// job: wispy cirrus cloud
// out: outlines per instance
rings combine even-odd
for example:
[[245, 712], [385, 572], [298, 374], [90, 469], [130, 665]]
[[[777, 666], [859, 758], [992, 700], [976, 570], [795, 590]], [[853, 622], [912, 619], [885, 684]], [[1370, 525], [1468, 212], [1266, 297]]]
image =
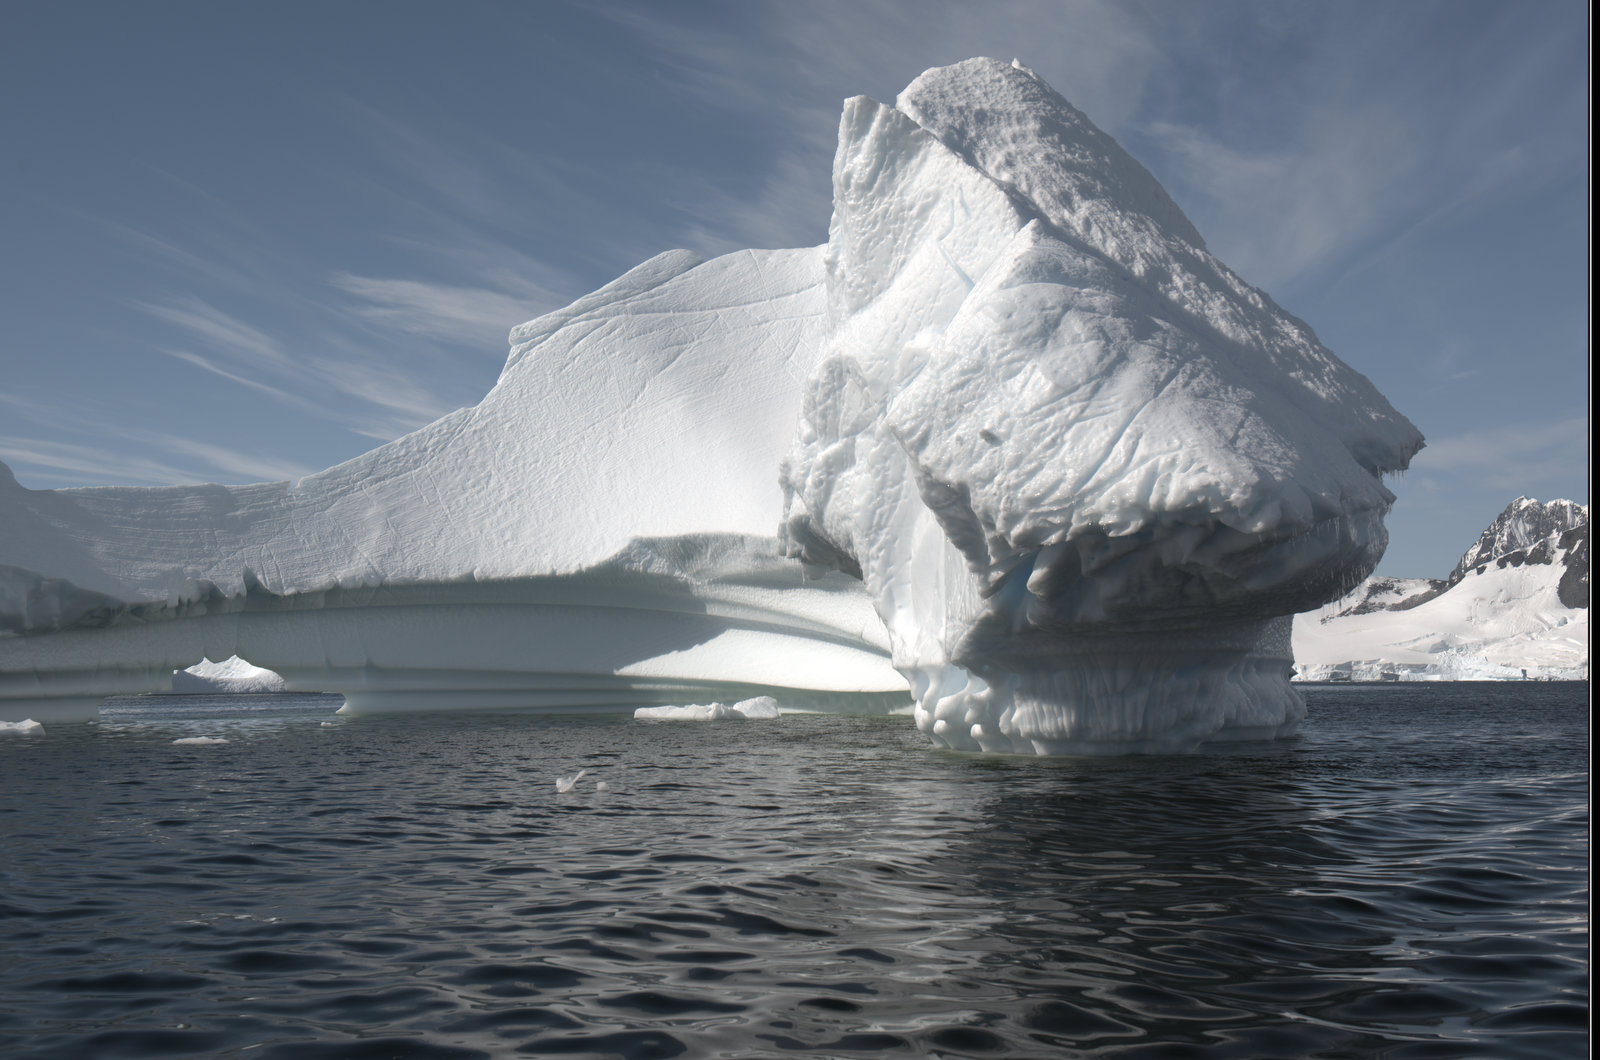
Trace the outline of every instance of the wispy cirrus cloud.
[[[140, 303], [137, 308], [183, 332], [194, 346], [158, 346], [163, 354], [269, 398], [287, 408], [344, 426], [360, 435], [386, 440], [414, 429], [480, 395], [464, 392], [453, 401], [450, 388], [438, 384], [446, 352], [427, 355], [428, 345], [402, 359], [397, 343], [383, 333], [420, 333], [423, 338], [460, 337], [474, 311], [484, 311], [489, 300], [493, 311], [518, 323], [522, 318], [506, 298], [483, 299], [480, 292], [443, 291], [426, 284], [397, 287], [380, 282], [365, 293], [407, 299], [409, 305], [375, 304], [367, 312], [324, 306], [312, 320], [322, 326], [291, 345], [192, 295], [170, 304]], [[507, 324], [489, 324], [501, 347]], [[379, 334], [368, 333], [373, 324], [379, 325]]]
[[357, 299], [351, 310], [363, 318], [383, 326], [455, 342], [470, 340], [486, 344], [490, 335], [499, 344], [512, 327], [536, 315], [529, 299], [482, 287], [469, 287], [393, 278], [368, 277], [339, 272], [330, 279], [333, 286]]
[[1270, 289], [1278, 288], [1367, 238], [1392, 205], [1384, 192], [1417, 166], [1420, 155], [1404, 124], [1379, 109], [1367, 111], [1331, 108], [1307, 119], [1312, 128], [1298, 145], [1270, 150], [1252, 150], [1222, 141], [1195, 128], [1166, 122], [1151, 122], [1147, 131], [1182, 164], [1186, 189], [1203, 195], [1208, 216], [1201, 226], [1218, 254], [1251, 283]]
[[169, 304], [134, 302], [135, 307], [146, 314], [174, 325], [205, 341], [214, 348], [221, 350], [238, 359], [266, 364], [281, 368], [292, 367], [292, 361], [278, 342], [263, 332], [195, 296], [187, 296]]
[[[87, 484], [164, 484], [221, 480], [230, 484], [298, 479], [316, 470], [299, 462], [251, 453], [222, 445], [173, 434], [139, 431], [128, 439], [144, 450], [143, 454], [127, 449], [109, 451], [94, 445], [0, 435], [0, 458], [13, 467], [67, 475]], [[152, 449], [169, 455], [167, 459], [151, 455]]]
[[1551, 422], [1526, 423], [1430, 439], [1426, 448], [1415, 458], [1411, 470], [1418, 476], [1470, 474], [1476, 485], [1526, 493], [1538, 490], [1551, 479], [1570, 479], [1588, 464], [1589, 420], [1585, 417], [1570, 417]]

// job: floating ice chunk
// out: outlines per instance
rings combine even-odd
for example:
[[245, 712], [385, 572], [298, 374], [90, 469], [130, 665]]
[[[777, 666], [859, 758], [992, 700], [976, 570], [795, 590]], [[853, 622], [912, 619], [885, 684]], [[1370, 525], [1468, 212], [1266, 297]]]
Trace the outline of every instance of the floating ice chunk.
[[778, 718], [780, 714], [777, 702], [772, 696], [761, 696], [740, 701], [734, 704], [732, 709], [741, 717], [748, 720], [770, 720]]
[[730, 704], [719, 703], [637, 708], [633, 714], [636, 719], [649, 720], [692, 721], [732, 720], [775, 720], [780, 714], [775, 698], [768, 696], [760, 696]]
[[39, 722], [30, 718], [19, 722], [6, 722], [0, 721], [0, 736], [41, 736], [45, 734], [44, 726]]
[[229, 740], [222, 737], [200, 736], [198, 737], [191, 737], [179, 738], [172, 741], [173, 745], [199, 746], [206, 745], [219, 745], [228, 744]]
[[588, 771], [586, 769], [582, 769], [575, 775], [563, 777], [558, 777], [555, 782], [556, 790], [560, 793], [566, 793], [570, 792], [581, 778], [586, 775]]
[[174, 671], [172, 677], [172, 692], [179, 694], [255, 694], [278, 693], [286, 691], [285, 681], [277, 672], [254, 665], [234, 655], [219, 663], [206, 659], [184, 670]]
[[609, 784], [604, 781], [597, 781], [595, 784], [595, 791], [601, 793], [609, 792], [611, 790]]

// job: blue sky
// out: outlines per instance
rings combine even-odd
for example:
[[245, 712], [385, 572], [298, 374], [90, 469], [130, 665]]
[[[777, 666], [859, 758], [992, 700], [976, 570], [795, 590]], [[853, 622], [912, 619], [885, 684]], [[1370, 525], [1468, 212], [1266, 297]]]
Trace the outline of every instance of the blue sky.
[[1425, 431], [1430, 445], [1399, 480], [1384, 574], [1442, 577], [1485, 524], [1518, 494], [1587, 500], [1588, 13], [1577, 0], [1526, 2], [1107, 2], [509, 3], [104, 3], [7, 0], [0, 58], [0, 456], [30, 488], [291, 478], [341, 461], [481, 397], [498, 375], [510, 326], [574, 299], [662, 249], [808, 246], [826, 241], [831, 160], [840, 101], [858, 93], [888, 101], [922, 69], [979, 54], [1021, 58], [1153, 170], [1220, 257], [1302, 319]]

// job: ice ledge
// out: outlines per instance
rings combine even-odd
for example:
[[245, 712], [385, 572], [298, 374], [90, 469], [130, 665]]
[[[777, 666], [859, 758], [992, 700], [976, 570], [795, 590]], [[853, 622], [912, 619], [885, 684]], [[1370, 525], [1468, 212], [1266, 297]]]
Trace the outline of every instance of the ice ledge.
[[277, 595], [258, 587], [234, 597], [213, 593], [175, 608], [126, 613], [115, 624], [0, 638], [0, 719], [90, 720], [106, 696], [170, 690], [173, 673], [207, 658], [241, 657], [281, 675], [289, 691], [342, 692], [348, 713], [457, 709], [518, 709], [538, 712], [621, 711], [663, 703], [732, 702], [767, 694], [824, 709], [883, 714], [908, 703], [904, 681], [889, 664], [885, 633], [858, 581], [838, 574], [807, 582], [798, 563], [778, 557], [773, 539], [710, 535], [637, 541], [606, 563], [569, 575], [344, 589]]

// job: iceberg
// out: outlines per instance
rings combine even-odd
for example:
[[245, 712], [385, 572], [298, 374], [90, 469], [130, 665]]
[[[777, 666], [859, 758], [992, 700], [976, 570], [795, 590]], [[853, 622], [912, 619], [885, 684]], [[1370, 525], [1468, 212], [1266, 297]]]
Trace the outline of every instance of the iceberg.
[[241, 657], [281, 675], [289, 689], [343, 692], [347, 711], [503, 707], [568, 711], [803, 697], [810, 709], [911, 710], [936, 745], [1038, 754], [1161, 751], [1293, 732], [1305, 708], [1290, 684], [1289, 616], [1344, 594], [1370, 574], [1385, 546], [1386, 473], [1404, 468], [1423, 440], [1370, 383], [1327, 351], [1309, 329], [1220, 263], [1152, 175], [1024, 66], [978, 58], [921, 74], [891, 106], [860, 97], [845, 103], [834, 170], [834, 216], [823, 248], [738, 252], [705, 262], [685, 251], [663, 253], [568, 307], [516, 328], [502, 376], [482, 402], [347, 463], [290, 484], [30, 491], [0, 472], [0, 697], [48, 717], [85, 716], [104, 695], [147, 690], [202, 658]]
[[237, 656], [232, 656], [220, 662], [212, 662], [208, 658], [184, 670], [174, 670], [172, 677], [172, 692], [179, 694], [258, 694], [279, 693], [287, 691], [282, 677], [270, 670], [255, 666]]
[[633, 711], [636, 720], [676, 721], [757, 720], [772, 720], [781, 716], [777, 700], [769, 696], [761, 696], [731, 704], [719, 703], [674, 706], [642, 707]]
[[956, 748], [1049, 753], [1183, 750], [1206, 740], [1286, 736], [1303, 717], [1303, 701], [1290, 687], [1290, 616], [1348, 591], [1373, 569], [1387, 542], [1382, 522], [1393, 500], [1381, 476], [1405, 467], [1423, 440], [1366, 379], [1335, 358], [1309, 329], [1219, 263], [1151, 175], [1025, 67], [979, 59], [923, 73], [891, 107], [862, 97], [846, 103], [835, 167], [835, 210], [825, 257], [829, 320], [822, 362], [808, 385], [798, 438], [785, 466], [785, 546], [812, 569], [859, 573], [887, 626], [896, 667], [909, 677], [918, 726], [937, 743]]

